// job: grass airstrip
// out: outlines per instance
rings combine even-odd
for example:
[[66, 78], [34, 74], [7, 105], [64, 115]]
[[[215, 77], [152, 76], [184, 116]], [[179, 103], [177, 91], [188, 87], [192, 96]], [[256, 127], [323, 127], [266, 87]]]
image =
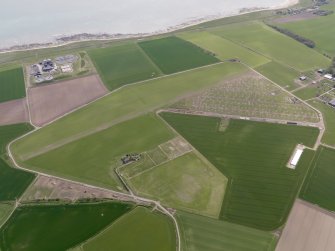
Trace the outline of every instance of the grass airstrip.
[[291, 155], [297, 144], [303, 144], [312, 148], [319, 131], [315, 128], [293, 126], [237, 120], [231, 120], [223, 133], [219, 131], [220, 122], [219, 118], [175, 114], [163, 112], [161, 116], [228, 178], [229, 182], [223, 203], [221, 214], [221, 219], [265, 230], [275, 229], [284, 223], [305, 175], [308, 162], [313, 156], [307, 150], [295, 171], [286, 167]]
[[309, 173], [305, 181], [304, 186], [300, 194], [301, 198], [319, 206], [327, 209], [333, 212], [335, 211], [335, 185], [334, 181], [335, 177], [335, 171], [334, 167], [335, 159], [335, 150], [333, 149], [321, 146], [318, 150], [311, 165]]
[[21, 68], [16, 68], [8, 70], [0, 70], [0, 102], [10, 101], [11, 100], [23, 98], [26, 96], [25, 86], [23, 72], [22, 68], [20, 67]]
[[149, 209], [142, 207], [138, 207], [121, 218], [106, 229], [101, 233], [86, 242], [82, 247], [82, 251], [112, 251], [116, 250], [129, 251], [172, 251], [176, 250], [176, 235], [173, 222], [165, 216], [157, 212], [153, 212]]
[[250, 22], [227, 25], [218, 28], [214, 28], [211, 32], [242, 45], [281, 63], [292, 67], [299, 71], [304, 71], [311, 70], [315, 68], [325, 68], [329, 66], [330, 60], [319, 53], [284, 35], [274, 30], [263, 23], [254, 21], [255, 22]]
[[219, 251], [223, 250], [246, 251], [273, 251], [277, 242], [277, 238], [269, 232], [262, 231], [231, 223], [224, 221], [212, 219], [209, 218], [186, 213], [178, 212], [177, 215], [178, 222], [180, 226], [180, 230], [182, 239], [181, 248], [182, 251]]
[[3, 250], [52, 251], [66, 250], [84, 241], [103, 229], [124, 214], [132, 209], [132, 205], [114, 202], [112, 203], [82, 204], [76, 205], [39, 205], [35, 206], [31, 205], [23, 206], [17, 208], [11, 217], [0, 230], [0, 249]]
[[12, 168], [5, 160], [7, 160], [7, 156], [5, 155], [6, 149], [7, 144], [11, 141], [27, 132], [33, 128], [28, 124], [16, 124], [18, 125], [1, 126], [0, 129], [0, 192], [0, 201], [5, 201], [14, 200], [20, 196], [25, 190], [32, 181], [34, 179], [35, 175], [24, 171]]

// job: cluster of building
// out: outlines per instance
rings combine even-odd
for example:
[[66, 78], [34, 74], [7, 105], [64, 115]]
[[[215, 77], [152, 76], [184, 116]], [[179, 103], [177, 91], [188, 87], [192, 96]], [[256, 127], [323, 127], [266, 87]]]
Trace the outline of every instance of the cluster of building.
[[138, 161], [141, 159], [141, 154], [133, 153], [131, 154], [126, 154], [125, 156], [121, 157], [121, 160], [122, 164], [125, 164], [123, 165]]

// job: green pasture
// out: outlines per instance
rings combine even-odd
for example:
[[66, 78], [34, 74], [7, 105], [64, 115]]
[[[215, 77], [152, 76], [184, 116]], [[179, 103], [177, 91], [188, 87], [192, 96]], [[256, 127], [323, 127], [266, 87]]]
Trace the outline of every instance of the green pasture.
[[35, 155], [36, 153], [45, 151], [46, 147], [52, 145], [63, 145], [72, 140], [95, 132], [97, 128], [105, 127], [106, 128], [139, 115], [158, 108], [175, 101], [190, 92], [198, 91], [207, 87], [212, 86], [227, 78], [245, 71], [245, 67], [239, 64], [224, 63], [217, 65], [167, 77], [132, 86], [127, 87], [103, 98], [79, 110], [74, 112], [22, 139], [12, 145], [12, 151], [17, 160], [22, 161], [26, 156]]
[[5, 201], [14, 200], [20, 196], [34, 179], [35, 175], [21, 170], [12, 168], [8, 164], [5, 160], [7, 160], [6, 151], [6, 147], [11, 141], [25, 133], [31, 130], [33, 128], [28, 124], [15, 124], [17, 125], [0, 126], [0, 192], [0, 201]]
[[223, 61], [231, 59], [238, 59], [245, 63], [251, 67], [256, 67], [265, 64], [271, 61], [267, 58], [243, 47], [236, 44], [219, 36], [212, 34], [208, 32], [187, 32], [189, 33], [184, 33], [177, 35], [180, 37], [195, 44], [200, 47], [215, 54], [217, 58]]
[[177, 219], [179, 224], [181, 235], [181, 251], [233, 251], [274, 251], [278, 239], [275, 236], [268, 232], [258, 230], [240, 225], [191, 214], [178, 212], [177, 215]]
[[[289, 30], [304, 37], [308, 38], [312, 40], [316, 43], [316, 49], [331, 56], [335, 56], [335, 47], [332, 41], [335, 41], [335, 16], [334, 14], [324, 17], [320, 17], [315, 19], [305, 20], [288, 23], [278, 25]], [[333, 6], [332, 8], [334, 11], [335, 9]]]
[[123, 45], [96, 49], [88, 51], [89, 55], [94, 63], [103, 81], [110, 91], [127, 84], [160, 76], [161, 72], [138, 46], [137, 44], [133, 43]]
[[319, 131], [315, 128], [293, 126], [278, 124], [264, 123], [240, 120], [231, 120], [227, 129], [223, 132], [219, 132], [220, 118], [163, 113], [162, 117], [172, 126], [230, 180], [224, 198], [221, 214], [221, 219], [240, 224], [266, 230], [276, 229], [284, 223], [295, 199], [307, 170], [306, 162], [311, 160], [310, 154], [305, 153], [295, 170], [285, 167], [298, 143], [311, 147], [314, 145]]
[[316, 84], [310, 84], [304, 88], [298, 90], [293, 94], [300, 98], [304, 100], [306, 100], [318, 97], [323, 94], [332, 89], [334, 85], [332, 83], [324, 81], [322, 81]]
[[325, 124], [325, 129], [326, 129], [322, 139], [322, 143], [327, 144], [331, 146], [335, 146], [335, 109], [332, 107], [321, 102], [316, 100], [313, 100], [308, 103], [310, 104], [320, 111], [323, 115], [324, 120]]
[[194, 153], [189, 153], [168, 162], [152, 168], [127, 180], [133, 190], [140, 195], [153, 198], [170, 207], [176, 208], [187, 211], [212, 217], [219, 217], [225, 189], [227, 184], [227, 179], [209, 163], [205, 163]]
[[164, 38], [140, 42], [139, 45], [152, 60], [161, 69], [164, 74], [170, 74], [191, 69], [215, 63], [219, 62], [219, 60], [207, 52], [191, 43], [181, 39], [173, 36]]
[[14, 209], [14, 203], [4, 202], [2, 203], [0, 203], [0, 225], [1, 227], [3, 223], [4, 224], [7, 219]]
[[335, 211], [335, 181], [334, 183], [335, 175], [335, 170], [334, 166], [335, 162], [335, 150], [321, 146], [318, 150], [315, 156], [310, 168], [309, 173], [306, 179], [302, 190], [301, 191], [300, 197], [312, 203], [320, 206], [331, 211]]
[[130, 210], [132, 206], [127, 204], [123, 204], [116, 202], [111, 203], [90, 204], [70, 205], [52, 205], [22, 206], [17, 208], [13, 214], [0, 231], [0, 250], [53, 251], [66, 250], [82, 242], [91, 237], [109, 225], [118, 218]]
[[225, 38], [233, 41], [273, 59], [281, 63], [292, 67], [301, 72], [317, 68], [328, 67], [330, 63], [330, 60], [319, 53], [292, 39], [276, 31], [260, 22], [248, 22], [236, 24], [228, 25], [213, 29], [212, 32]]
[[294, 81], [296, 80], [300, 77], [300, 73], [297, 71], [289, 67], [273, 61], [266, 64], [260, 66], [256, 68], [256, 70], [266, 77], [282, 87], [290, 91], [300, 86]]
[[38, 170], [47, 173], [100, 186], [121, 190], [123, 188], [116, 176], [114, 169], [117, 163], [123, 155], [133, 153], [141, 153], [169, 140], [174, 136], [172, 131], [158, 118], [153, 114], [147, 114], [118, 124], [109, 128], [81, 138], [37, 156], [31, 158], [25, 161], [25, 166], [34, 170]]
[[121, 218], [106, 229], [102, 233], [91, 239], [81, 247], [83, 251], [112, 251], [116, 250], [129, 251], [176, 251], [176, 236], [173, 222], [166, 216], [143, 207], [138, 207]]
[[21, 68], [17, 68], [9, 70], [0, 71], [0, 103], [2, 102], [23, 98], [26, 96], [24, 77], [22, 68], [20, 67]]

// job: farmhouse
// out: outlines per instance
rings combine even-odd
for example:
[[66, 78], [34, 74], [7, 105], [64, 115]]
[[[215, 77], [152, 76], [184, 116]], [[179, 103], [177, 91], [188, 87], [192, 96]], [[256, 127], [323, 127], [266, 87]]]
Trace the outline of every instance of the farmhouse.
[[333, 79], [333, 78], [332, 74], [326, 74], [325, 73], [324, 78], [331, 80]]
[[329, 104], [330, 105], [333, 107], [335, 107], [335, 99], [334, 99], [330, 101]]

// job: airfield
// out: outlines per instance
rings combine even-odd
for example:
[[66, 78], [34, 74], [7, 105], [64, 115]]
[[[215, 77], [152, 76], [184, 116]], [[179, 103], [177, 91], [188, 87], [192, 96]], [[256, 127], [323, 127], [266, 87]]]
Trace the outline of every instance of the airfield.
[[[145, 38], [114, 41], [92, 41], [41, 50], [9, 53], [0, 58], [0, 212], [0, 250], [50, 250], [91, 251], [95, 250], [156, 251], [215, 251], [334, 250], [334, 230], [331, 225], [334, 217], [335, 108], [330, 105], [335, 89], [335, 82], [318, 71], [330, 68], [335, 53], [329, 46], [332, 36], [321, 32], [317, 39], [305, 26], [316, 30], [335, 17], [307, 15], [296, 18], [271, 11], [264, 11], [213, 21], [171, 33]], [[39, 83], [33, 82], [34, 78], [28, 70], [31, 65], [49, 58], [57, 63], [57, 58], [70, 58], [74, 54], [79, 61], [72, 65], [74, 72], [63, 74], [53, 69], [41, 75], [55, 74], [53, 80]], [[277, 20], [276, 25], [289, 29], [315, 41], [318, 46], [310, 48], [270, 27]], [[308, 7], [309, 1], [302, 1], [296, 8]], [[321, 8], [335, 8], [333, 1]], [[301, 156], [295, 158], [297, 149], [301, 150]]]

